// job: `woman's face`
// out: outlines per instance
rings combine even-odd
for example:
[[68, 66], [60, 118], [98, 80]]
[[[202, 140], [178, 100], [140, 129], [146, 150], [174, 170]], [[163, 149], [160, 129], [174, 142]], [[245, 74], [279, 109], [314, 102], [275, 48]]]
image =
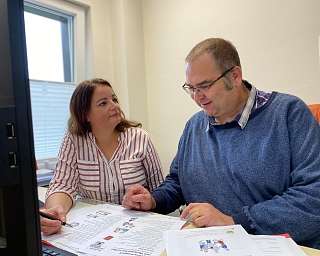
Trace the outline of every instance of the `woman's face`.
[[108, 129], [113, 129], [122, 121], [120, 105], [119, 107], [118, 100], [111, 87], [102, 85], [95, 87], [92, 97], [89, 111], [87, 117], [87, 121], [90, 123], [92, 131], [96, 131]]

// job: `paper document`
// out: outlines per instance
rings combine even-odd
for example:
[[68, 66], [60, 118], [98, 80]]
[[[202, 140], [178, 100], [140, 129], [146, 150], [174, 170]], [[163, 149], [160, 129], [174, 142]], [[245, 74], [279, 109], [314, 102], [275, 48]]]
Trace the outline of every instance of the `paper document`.
[[253, 241], [244, 229], [239, 225], [233, 225], [231, 226], [211, 227], [207, 228], [191, 229], [176, 231], [168, 231], [164, 233], [164, 239], [166, 244], [167, 256], [181, 256], [179, 255], [188, 256], [209, 256], [218, 255], [222, 256], [226, 255], [231, 256], [264, 256], [258, 249]]
[[256, 243], [258, 247], [263, 253], [264, 256], [280, 256], [278, 255], [285, 256], [306, 256], [306, 255], [302, 250], [291, 238], [287, 238], [279, 236], [257, 235], [252, 235], [251, 237]]
[[67, 222], [73, 226], [71, 227], [64, 226], [61, 233], [50, 236], [43, 237], [43, 239], [58, 247], [69, 250], [76, 253], [80, 253], [90, 255], [106, 255], [110, 256], [127, 255], [132, 255], [159, 256], [165, 247], [162, 232], [167, 230], [176, 229], [180, 229], [184, 222], [178, 218], [151, 213], [126, 210], [122, 207], [117, 205], [103, 204], [97, 205], [93, 205], [72, 211], [68, 217]]

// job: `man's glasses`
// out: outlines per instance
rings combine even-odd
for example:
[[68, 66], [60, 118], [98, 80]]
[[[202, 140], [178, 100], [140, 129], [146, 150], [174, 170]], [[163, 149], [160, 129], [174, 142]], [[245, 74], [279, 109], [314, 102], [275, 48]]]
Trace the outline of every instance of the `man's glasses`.
[[185, 83], [182, 87], [189, 95], [193, 95], [196, 93], [194, 92], [199, 92], [203, 93], [205, 92], [219, 80], [222, 78], [236, 66], [233, 66], [225, 71], [216, 79], [215, 80], [206, 82], [206, 84], [200, 85], [196, 87], [189, 85]]

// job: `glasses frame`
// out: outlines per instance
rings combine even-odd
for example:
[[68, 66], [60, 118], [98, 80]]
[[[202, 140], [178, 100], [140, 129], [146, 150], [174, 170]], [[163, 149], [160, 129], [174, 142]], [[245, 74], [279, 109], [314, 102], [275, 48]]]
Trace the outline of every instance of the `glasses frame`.
[[182, 85], [183, 90], [190, 95], [194, 95], [196, 91], [200, 92], [204, 92], [206, 91], [218, 81], [222, 78], [228, 73], [233, 70], [236, 66], [234, 66], [224, 71], [219, 77], [212, 81], [209, 81], [209, 84], [203, 85], [198, 86], [196, 87], [189, 85], [186, 83]]

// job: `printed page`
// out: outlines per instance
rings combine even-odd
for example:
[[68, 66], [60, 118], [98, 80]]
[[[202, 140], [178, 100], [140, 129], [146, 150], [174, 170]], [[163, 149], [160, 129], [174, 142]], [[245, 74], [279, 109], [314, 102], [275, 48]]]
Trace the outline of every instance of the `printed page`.
[[225, 256], [264, 256], [257, 248], [255, 244], [245, 230], [239, 225], [233, 225], [231, 226], [211, 227], [207, 228], [191, 229], [176, 231], [167, 231], [164, 235], [164, 239], [166, 243], [167, 256], [212, 256], [216, 255]]
[[43, 236], [43, 239], [56, 246], [68, 250], [85, 255], [106, 255], [110, 256], [117, 255], [154, 255], [159, 256], [164, 247], [162, 236], [162, 231], [173, 229], [180, 229], [184, 222], [178, 218], [146, 212], [132, 211], [117, 205], [103, 204], [89, 205], [83, 208], [71, 211], [67, 217], [67, 222], [72, 227], [63, 226], [61, 233], [50, 236]]
[[163, 240], [163, 232], [172, 229], [178, 230], [181, 228], [185, 221], [181, 221], [179, 218], [162, 215], [137, 212], [127, 212], [131, 217], [124, 219], [113, 226], [112, 230], [106, 230], [94, 238], [90, 240], [88, 245], [83, 249], [82, 247], [81, 251], [91, 254], [98, 255], [103, 255], [118, 256], [122, 255], [151, 256], [159, 256], [165, 247]]
[[291, 255], [294, 256], [307, 256], [307, 255], [296, 243], [292, 238], [286, 238], [286, 241], [291, 252]]
[[100, 204], [96, 205], [89, 205], [83, 208], [73, 210], [67, 217], [67, 223], [72, 226], [63, 226], [60, 233], [49, 236], [45, 236], [43, 235], [42, 239], [60, 248], [74, 251], [78, 251], [87, 241], [101, 232], [110, 228], [116, 223], [127, 217], [127, 215], [123, 212], [123, 208], [119, 206], [115, 206], [107, 204]]
[[285, 256], [306, 256], [305, 254], [297, 245], [291, 238], [287, 238], [280, 236], [257, 235], [252, 235], [251, 237], [257, 244], [258, 248], [262, 251], [264, 256], [280, 256], [278, 255]]

